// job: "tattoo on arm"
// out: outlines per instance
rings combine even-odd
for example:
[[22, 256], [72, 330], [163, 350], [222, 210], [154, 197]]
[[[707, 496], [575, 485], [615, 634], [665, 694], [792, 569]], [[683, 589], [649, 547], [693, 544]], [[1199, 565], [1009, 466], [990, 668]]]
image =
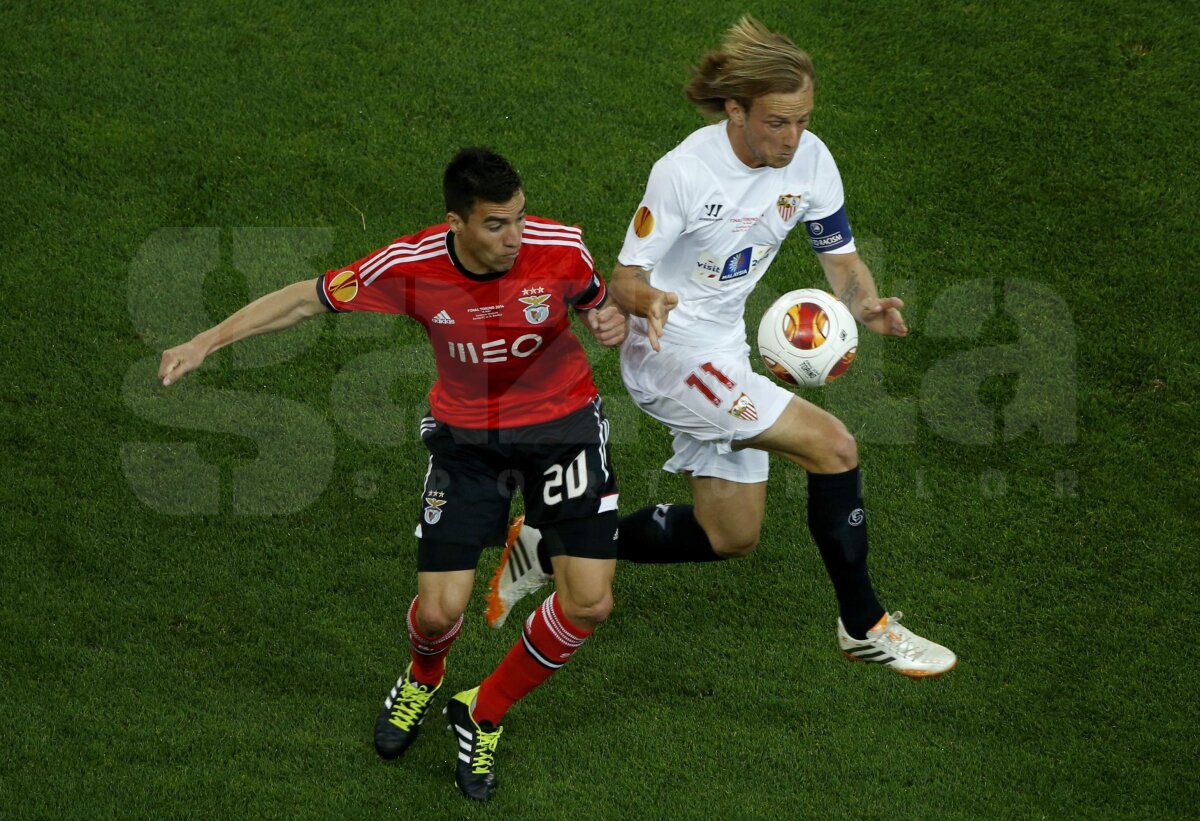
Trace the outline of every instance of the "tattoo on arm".
[[630, 312], [635, 315], [643, 317], [646, 316], [647, 306], [647, 295], [640, 290], [640, 286], [654, 287], [650, 285], [650, 274], [646, 269], [638, 267], [632, 267], [631, 272], [632, 278], [635, 284], [634, 306]]
[[853, 307], [854, 301], [859, 291], [859, 284], [857, 272], [851, 272], [844, 284], [838, 296], [841, 301], [849, 307]]

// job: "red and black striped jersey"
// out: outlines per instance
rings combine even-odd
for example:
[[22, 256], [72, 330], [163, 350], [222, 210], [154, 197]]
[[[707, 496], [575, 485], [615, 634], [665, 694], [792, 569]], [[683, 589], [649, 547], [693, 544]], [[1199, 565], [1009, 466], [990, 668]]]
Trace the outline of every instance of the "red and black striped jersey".
[[453, 235], [444, 223], [398, 239], [349, 266], [330, 270], [316, 283], [321, 301], [332, 311], [368, 311], [409, 315], [425, 328], [433, 347], [438, 375], [429, 395], [432, 416], [451, 425], [469, 428], [507, 428], [541, 423], [562, 417], [586, 405], [597, 393], [583, 347], [570, 330], [569, 309], [585, 310], [598, 306], [605, 299], [605, 286], [578, 229], [536, 217], [527, 217], [516, 262], [508, 272], [484, 275], [471, 274], [460, 265], [454, 252]]

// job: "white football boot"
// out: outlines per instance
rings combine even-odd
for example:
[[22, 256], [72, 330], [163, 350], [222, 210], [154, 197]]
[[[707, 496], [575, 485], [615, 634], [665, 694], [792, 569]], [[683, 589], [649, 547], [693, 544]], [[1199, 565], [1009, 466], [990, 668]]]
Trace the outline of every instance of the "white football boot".
[[913, 678], [936, 677], [954, 668], [957, 662], [957, 656], [947, 648], [921, 637], [899, 624], [903, 612], [897, 611], [891, 614], [886, 613], [879, 623], [869, 630], [865, 639], [855, 639], [848, 634], [840, 618], [838, 620], [838, 641], [840, 649], [851, 659], [866, 662], [882, 664], [903, 675]]
[[505, 549], [495, 573], [489, 583], [488, 604], [486, 616], [489, 627], [496, 630], [502, 627], [513, 606], [523, 597], [535, 591], [554, 578], [542, 570], [537, 554], [537, 549], [541, 539], [540, 531], [524, 525], [524, 515], [515, 518], [509, 528]]

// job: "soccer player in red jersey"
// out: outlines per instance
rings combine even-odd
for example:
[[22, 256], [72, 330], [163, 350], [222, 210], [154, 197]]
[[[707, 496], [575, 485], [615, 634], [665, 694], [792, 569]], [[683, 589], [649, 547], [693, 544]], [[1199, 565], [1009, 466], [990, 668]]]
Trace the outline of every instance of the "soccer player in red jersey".
[[563, 665], [611, 610], [616, 551], [617, 488], [609, 453], [608, 426], [584, 351], [569, 329], [571, 309], [581, 313], [590, 332], [603, 346], [619, 346], [625, 335], [625, 316], [612, 303], [578, 229], [526, 215], [522, 179], [505, 159], [486, 149], [463, 149], [446, 168], [443, 185], [448, 221], [406, 236], [348, 266], [331, 270], [315, 282], [301, 281], [254, 301], [211, 329], [163, 354], [159, 375], [165, 387], [199, 366], [215, 350], [250, 336], [282, 330], [318, 313], [362, 311], [405, 314], [423, 325], [433, 346], [438, 376], [429, 394], [430, 412], [421, 423], [421, 436], [431, 456], [420, 498], [424, 509], [418, 526], [418, 592], [407, 611], [410, 662], [386, 698], [375, 727], [375, 749], [385, 760], [397, 757], [412, 743], [443, 681], [446, 657], [461, 627], [482, 548], [505, 543], [511, 495], [519, 489], [525, 498], [526, 518], [546, 534], [558, 587], [526, 620], [522, 635], [492, 674], [478, 686], [454, 695], [444, 709], [457, 743], [456, 782], [467, 797], [487, 801], [495, 789], [495, 752], [506, 711]]

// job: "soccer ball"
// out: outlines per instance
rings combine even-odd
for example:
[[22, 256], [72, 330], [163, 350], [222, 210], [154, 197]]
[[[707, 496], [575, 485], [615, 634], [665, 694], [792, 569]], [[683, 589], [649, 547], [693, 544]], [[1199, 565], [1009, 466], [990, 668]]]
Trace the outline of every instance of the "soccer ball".
[[848, 369], [856, 354], [858, 336], [856, 323], [848, 308], [831, 294], [817, 289], [800, 289], [786, 293], [774, 302], [764, 314], [759, 325], [758, 340], [760, 356], [770, 372], [781, 381], [793, 385], [816, 387], [832, 382]]

